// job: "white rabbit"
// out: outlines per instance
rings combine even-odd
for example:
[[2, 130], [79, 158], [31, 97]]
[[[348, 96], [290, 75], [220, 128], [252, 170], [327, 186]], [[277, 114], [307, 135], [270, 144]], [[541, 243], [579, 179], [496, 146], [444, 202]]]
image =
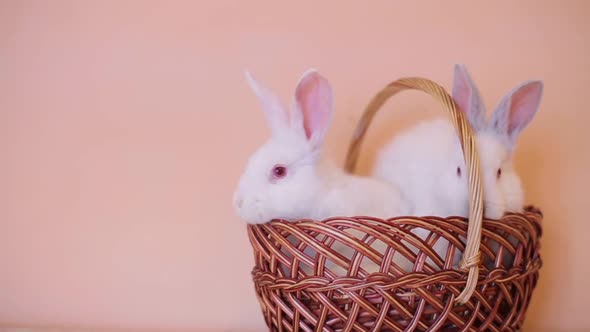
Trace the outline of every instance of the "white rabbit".
[[[375, 176], [397, 186], [410, 203], [413, 215], [422, 216], [457, 216], [468, 217], [469, 201], [465, 164], [462, 154], [459, 140], [450, 121], [438, 119], [427, 122], [421, 123], [396, 137], [380, 152], [374, 170]], [[520, 133], [530, 122], [538, 110], [543, 90], [543, 83], [539, 81], [526, 81], [512, 90], [500, 101], [488, 122], [486, 122], [484, 104], [476, 87], [463, 65], [455, 65], [452, 96], [466, 116], [475, 134], [482, 177], [484, 197], [484, 216], [489, 219], [499, 219], [507, 212], [521, 212], [524, 204], [524, 195], [519, 176], [515, 172], [512, 161], [517, 139]], [[439, 241], [440, 245], [437, 249], [440, 254], [447, 250], [444, 241]]]
[[322, 155], [322, 144], [331, 121], [333, 111], [332, 92], [329, 82], [315, 70], [308, 70], [302, 77], [296, 87], [292, 107], [285, 108], [277, 97], [253, 78], [251, 74], [246, 74], [247, 80], [258, 99], [266, 116], [272, 135], [250, 158], [234, 195], [234, 205], [239, 216], [247, 222], [253, 224], [264, 223], [274, 219], [283, 219], [289, 221], [304, 219], [322, 220], [330, 217], [341, 216], [349, 217], [358, 216], [370, 216], [387, 218], [408, 213], [407, 204], [395, 186], [371, 177], [362, 177], [346, 173]]

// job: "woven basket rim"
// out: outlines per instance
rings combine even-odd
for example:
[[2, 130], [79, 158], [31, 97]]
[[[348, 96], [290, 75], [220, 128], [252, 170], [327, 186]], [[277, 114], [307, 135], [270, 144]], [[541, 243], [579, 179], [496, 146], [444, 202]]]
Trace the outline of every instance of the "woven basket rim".
[[[281, 223], [287, 223], [293, 225], [312, 222], [317, 223], [324, 223], [336, 220], [350, 220], [352, 221], [360, 219], [385, 221], [408, 220], [414, 219], [419, 220], [427, 219], [444, 221], [447, 220], [469, 222], [469, 218], [467, 217], [456, 215], [452, 215], [445, 217], [433, 215], [409, 216], [397, 216], [385, 218], [381, 218], [373, 216], [365, 215], [348, 216], [344, 215], [335, 215], [322, 219], [304, 218], [290, 221], [284, 219], [276, 218], [262, 224], [249, 224], [248, 227], [254, 227], [257, 225], [263, 225]], [[535, 205], [527, 205], [522, 212], [507, 212], [499, 219], [482, 218], [482, 223], [486, 224], [495, 223], [501, 223], [503, 219], [509, 216], [524, 216], [528, 220], [532, 219], [526, 216], [533, 214], [543, 218], [544, 215], [541, 209]], [[541, 224], [536, 219], [531, 221]]]

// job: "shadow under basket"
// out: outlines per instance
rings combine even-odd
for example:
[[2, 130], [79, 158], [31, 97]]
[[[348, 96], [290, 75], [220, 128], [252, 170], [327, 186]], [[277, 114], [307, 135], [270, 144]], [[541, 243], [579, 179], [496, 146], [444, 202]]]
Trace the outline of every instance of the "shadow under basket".
[[[354, 171], [360, 145], [367, 128], [377, 111], [391, 95], [406, 89], [418, 89], [437, 97], [448, 111], [461, 140], [470, 182], [470, 217], [397, 217], [385, 220], [372, 217], [334, 217], [322, 221], [306, 220], [291, 222], [275, 220], [265, 224], [248, 225], [248, 236], [254, 252], [255, 266], [252, 272], [256, 293], [269, 331], [520, 331], [542, 264], [539, 252], [542, 229], [542, 212], [530, 205], [522, 213], [508, 213], [499, 220], [482, 220], [482, 194], [478, 163], [472, 132], [455, 103], [442, 87], [424, 78], [404, 78], [388, 84], [371, 102], [365, 111], [352, 141], [345, 167], [350, 172]], [[443, 256], [439, 255], [441, 245], [447, 246]], [[421, 229], [420, 237], [414, 232]], [[461, 268], [457, 260], [462, 257]]]

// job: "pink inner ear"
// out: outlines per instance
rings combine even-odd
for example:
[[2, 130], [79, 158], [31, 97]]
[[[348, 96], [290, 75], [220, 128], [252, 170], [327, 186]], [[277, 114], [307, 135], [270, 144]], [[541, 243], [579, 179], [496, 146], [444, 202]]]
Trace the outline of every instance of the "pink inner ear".
[[295, 96], [298, 104], [303, 115], [303, 125], [307, 139], [311, 139], [313, 135], [323, 135], [327, 128], [329, 122], [332, 109], [332, 100], [330, 87], [327, 82], [316, 73], [311, 73], [302, 79], [297, 88]]
[[470, 111], [470, 106], [471, 90], [469, 85], [466, 79], [460, 74], [456, 76], [454, 82], [453, 97], [463, 113], [466, 114]]
[[541, 85], [533, 83], [523, 87], [514, 93], [511, 99], [509, 114], [509, 133], [511, 133], [526, 126], [532, 119], [539, 105], [542, 91]]

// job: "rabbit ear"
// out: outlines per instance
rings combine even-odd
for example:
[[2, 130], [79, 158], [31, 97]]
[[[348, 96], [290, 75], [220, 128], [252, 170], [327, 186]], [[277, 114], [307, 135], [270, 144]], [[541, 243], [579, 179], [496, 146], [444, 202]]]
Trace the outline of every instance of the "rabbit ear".
[[456, 64], [454, 68], [454, 75], [452, 95], [461, 110], [466, 116], [472, 128], [477, 132], [485, 127], [485, 107], [483, 103], [478, 90], [470, 76], [465, 65], [460, 64]]
[[274, 135], [281, 133], [289, 127], [290, 121], [289, 114], [277, 96], [257, 81], [249, 71], [245, 71], [245, 76], [249, 85], [255, 94], [266, 116], [268, 125]]
[[507, 138], [509, 145], [514, 146], [520, 133], [531, 121], [538, 110], [543, 92], [543, 81], [526, 81], [515, 88], [506, 95], [499, 103], [491, 117], [489, 127], [501, 136]]
[[332, 90], [329, 82], [314, 69], [310, 69], [304, 73], [297, 86], [295, 91], [295, 95], [293, 115], [294, 122], [299, 120], [302, 125], [305, 135], [313, 148], [318, 148], [322, 143], [326, 132], [330, 124], [333, 112], [333, 101]]

